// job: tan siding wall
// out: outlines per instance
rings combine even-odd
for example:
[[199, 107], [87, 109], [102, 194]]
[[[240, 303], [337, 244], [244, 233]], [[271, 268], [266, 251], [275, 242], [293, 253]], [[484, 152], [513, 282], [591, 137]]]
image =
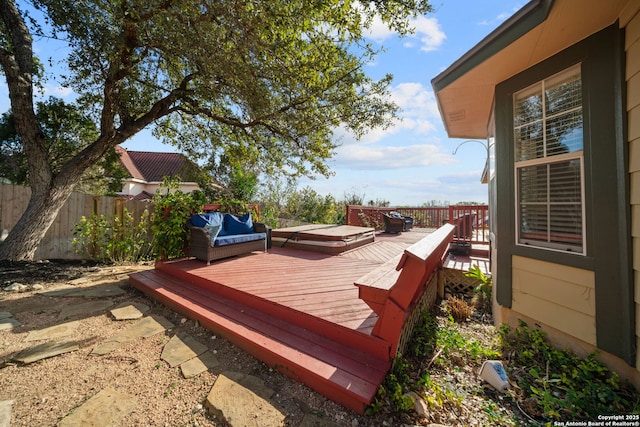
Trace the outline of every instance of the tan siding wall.
[[596, 341], [595, 310], [595, 281], [593, 272], [532, 259], [513, 256], [512, 309], [565, 333], [578, 338], [583, 341], [595, 345]]
[[[630, 173], [632, 214], [633, 262], [635, 286], [636, 320], [636, 348], [640, 350], [640, 13], [636, 13], [629, 21], [625, 28], [625, 49], [627, 53], [626, 69], [628, 125], [629, 151], [630, 160], [629, 169]], [[636, 352], [636, 368], [640, 370], [640, 351]]]
[[[494, 319], [498, 325], [503, 322], [516, 327], [521, 319], [530, 323], [540, 324], [552, 342], [563, 348], [569, 348], [582, 356], [597, 350], [595, 324], [595, 278], [592, 272], [516, 256], [512, 257], [512, 309], [500, 306], [494, 301]], [[600, 358], [611, 368], [640, 388], [640, 114], [640, 1], [629, 0], [620, 14], [620, 23], [625, 29], [627, 112], [629, 154], [631, 225], [634, 277], [634, 292], [636, 328], [636, 366], [630, 366], [619, 358], [601, 351]], [[492, 259], [497, 259], [499, 253], [493, 248]], [[492, 266], [492, 274], [496, 277], [496, 262]]]

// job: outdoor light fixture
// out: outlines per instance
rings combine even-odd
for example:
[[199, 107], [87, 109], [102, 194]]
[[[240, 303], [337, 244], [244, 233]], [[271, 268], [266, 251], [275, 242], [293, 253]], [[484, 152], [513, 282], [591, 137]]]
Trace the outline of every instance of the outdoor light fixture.
[[475, 142], [480, 144], [484, 147], [487, 152], [487, 159], [489, 156], [489, 148], [488, 144], [483, 141], [470, 139], [471, 140], [466, 140], [458, 144], [454, 150], [453, 150], [452, 154], [455, 155], [460, 147], [465, 144], [471, 142]]

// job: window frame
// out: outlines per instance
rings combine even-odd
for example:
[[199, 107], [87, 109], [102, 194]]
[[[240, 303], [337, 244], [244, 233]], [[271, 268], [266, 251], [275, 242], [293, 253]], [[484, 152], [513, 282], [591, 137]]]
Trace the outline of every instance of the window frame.
[[[582, 255], [587, 255], [587, 226], [585, 200], [585, 164], [584, 153], [585, 149], [583, 116], [585, 108], [581, 63], [576, 63], [555, 73], [550, 74], [513, 93], [512, 102], [513, 113], [512, 120], [514, 160], [513, 164], [514, 176], [514, 192], [515, 244], [519, 246], [530, 247], [559, 252], [567, 252]], [[573, 245], [553, 238], [552, 207], [571, 204], [567, 202], [553, 202], [551, 188], [553, 184], [553, 177], [549, 177], [549, 167], [555, 164], [577, 160], [579, 164], [579, 199], [580, 223], [579, 244]], [[571, 112], [580, 110], [580, 118], [582, 139], [578, 150], [557, 154], [549, 150], [549, 141], [547, 131], [548, 123]], [[561, 111], [549, 115], [546, 106], [546, 91], [558, 87], [557, 83], [563, 84], [571, 82], [580, 80], [580, 103], [578, 107], [570, 105]], [[521, 170], [540, 166], [546, 166], [546, 176], [545, 181], [546, 189], [544, 201], [531, 202], [524, 201], [520, 186], [521, 182]], [[524, 127], [535, 125], [536, 121], [542, 125], [541, 149], [541, 155], [537, 155], [521, 160], [517, 159], [515, 154], [518, 150], [518, 131]], [[522, 210], [525, 205], [531, 206], [538, 205], [546, 211], [546, 229], [526, 234], [522, 222]], [[538, 94], [541, 100], [539, 118], [534, 117], [524, 123], [517, 123], [517, 114], [516, 109], [519, 102]], [[535, 233], [541, 237], [535, 238]]]
[[[570, 153], [538, 159], [515, 163], [515, 177], [514, 179], [516, 191], [515, 197], [516, 201], [515, 215], [516, 225], [516, 245], [520, 246], [531, 247], [561, 252], [566, 252], [583, 255], [586, 255], [586, 228], [585, 185], [584, 162], [583, 149], [578, 152]], [[540, 206], [546, 206], [548, 222], [545, 240], [541, 239], [528, 238], [526, 234], [522, 231], [521, 222], [521, 209], [523, 204], [519, 186], [520, 182], [519, 175], [519, 171], [525, 168], [533, 166], [549, 166], [558, 163], [565, 163], [576, 159], [580, 165], [580, 202], [576, 202], [580, 207], [581, 218], [580, 237], [580, 245], [570, 245], [558, 242], [559, 239], [553, 239], [554, 234], [551, 229], [551, 210], [554, 205], [561, 204], [570, 204], [565, 202], [556, 202], [550, 201], [549, 196], [545, 202], [538, 202]], [[547, 180], [547, 186], [549, 189], [551, 181]], [[534, 231], [527, 234], [536, 234]]]

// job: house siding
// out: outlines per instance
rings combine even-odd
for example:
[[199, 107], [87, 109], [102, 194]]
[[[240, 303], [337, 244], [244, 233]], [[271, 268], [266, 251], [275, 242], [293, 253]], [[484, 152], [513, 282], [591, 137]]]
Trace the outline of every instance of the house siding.
[[[628, 125], [630, 187], [631, 195], [630, 199], [632, 216], [633, 261], [634, 277], [634, 295], [636, 318], [636, 348], [640, 348], [640, 13], [636, 12], [625, 27], [625, 38], [626, 66], [625, 75], [627, 86], [627, 103]], [[636, 355], [636, 369], [640, 369], [640, 351]]]
[[512, 309], [516, 311], [590, 344], [596, 345], [595, 292], [595, 278], [593, 272], [576, 268], [518, 256], [512, 256]]
[[[640, 62], [635, 58], [624, 61], [630, 55], [640, 57], [640, 42], [633, 29], [635, 44], [622, 37], [618, 25], [613, 25], [594, 34], [543, 62], [536, 64], [496, 86], [496, 139], [507, 143], [497, 144], [498, 178], [502, 172], [497, 188], [498, 239], [495, 246], [493, 271], [496, 296], [494, 311], [496, 322], [516, 326], [521, 319], [533, 326], [542, 327], [556, 344], [583, 354], [597, 350], [606, 363], [640, 387], [639, 359], [635, 349], [640, 342], [640, 292], [640, 162], [640, 109], [629, 98], [637, 98], [639, 80], [634, 80], [629, 88], [621, 85], [621, 79], [630, 78], [629, 68], [640, 71]], [[588, 254], [584, 256], [517, 245], [514, 240], [515, 232], [512, 133], [508, 124], [512, 123], [512, 94], [528, 84], [570, 66], [582, 58], [583, 82], [589, 90], [585, 145], [588, 177], [586, 181], [587, 239]], [[634, 223], [631, 219], [630, 199], [633, 206]], [[625, 178], [627, 171], [637, 172]], [[609, 44], [612, 49], [598, 49]], [[622, 116], [625, 109], [629, 111], [627, 117]], [[633, 231], [633, 246], [629, 238]], [[611, 91], [603, 88], [623, 89]]]

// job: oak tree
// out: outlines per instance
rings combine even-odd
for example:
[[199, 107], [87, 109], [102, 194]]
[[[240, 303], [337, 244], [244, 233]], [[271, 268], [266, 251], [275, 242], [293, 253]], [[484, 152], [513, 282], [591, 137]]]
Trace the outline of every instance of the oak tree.
[[[331, 174], [327, 164], [337, 143], [332, 133], [341, 126], [359, 137], [373, 127], [385, 127], [397, 110], [386, 94], [392, 76], [374, 82], [364, 71], [364, 65], [375, 57], [376, 49], [366, 41], [365, 32], [376, 16], [400, 34], [410, 31], [409, 18], [431, 11], [427, 0], [376, 0], [365, 2], [350, 0], [33, 0], [29, 3], [13, 0], [0, 0], [0, 67], [6, 80], [15, 123], [28, 163], [28, 178], [32, 194], [26, 211], [0, 246], [0, 259], [32, 260], [37, 246], [86, 169], [98, 162], [107, 152], [149, 126], [161, 137], [196, 157], [205, 154], [214, 158], [245, 158], [266, 173], [281, 169], [292, 175], [318, 173]], [[56, 169], [50, 163], [45, 136], [36, 123], [34, 89], [47, 58], [36, 58], [33, 50], [34, 36], [56, 38], [68, 44], [65, 75], [54, 76], [75, 92], [77, 107], [94, 120], [98, 130], [97, 137]]]

